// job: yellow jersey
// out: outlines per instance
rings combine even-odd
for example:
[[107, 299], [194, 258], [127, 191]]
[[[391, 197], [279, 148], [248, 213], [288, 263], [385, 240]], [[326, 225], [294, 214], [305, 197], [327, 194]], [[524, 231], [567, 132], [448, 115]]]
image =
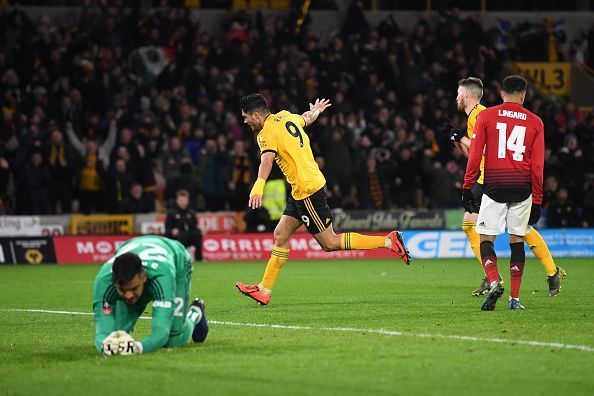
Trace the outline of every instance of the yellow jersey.
[[292, 188], [292, 197], [296, 200], [303, 200], [322, 188], [327, 183], [314, 158], [308, 136], [304, 131], [305, 121], [302, 116], [285, 111], [267, 116], [262, 129], [257, 136], [257, 142], [262, 154], [266, 152], [272, 152], [276, 154], [275, 160], [288, 182]]
[[[472, 137], [474, 129], [479, 113], [483, 111], [483, 110], [487, 108], [479, 103], [474, 106], [468, 116], [467, 125], [467, 134], [472, 141]], [[484, 181], [484, 167], [485, 157], [483, 153], [480, 165], [480, 174], [477, 183], [482, 185]]]

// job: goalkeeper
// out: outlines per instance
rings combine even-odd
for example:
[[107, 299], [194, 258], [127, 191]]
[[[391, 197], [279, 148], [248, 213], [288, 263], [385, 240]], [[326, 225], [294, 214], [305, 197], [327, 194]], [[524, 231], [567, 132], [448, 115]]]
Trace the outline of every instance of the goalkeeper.
[[[192, 338], [194, 342], [203, 342], [207, 335], [208, 329], [202, 300], [197, 299], [189, 305], [189, 294], [193, 269], [190, 256], [180, 243], [163, 237], [153, 236], [142, 236], [130, 240], [121, 245], [113, 257], [103, 265], [94, 282], [93, 295], [93, 309], [96, 328], [95, 335], [95, 344], [98, 350], [107, 356], [120, 354], [127, 355], [152, 352], [162, 347], [170, 348], [183, 346]], [[140, 340], [136, 340], [130, 335], [139, 317], [152, 300], [152, 331], [148, 336]]]

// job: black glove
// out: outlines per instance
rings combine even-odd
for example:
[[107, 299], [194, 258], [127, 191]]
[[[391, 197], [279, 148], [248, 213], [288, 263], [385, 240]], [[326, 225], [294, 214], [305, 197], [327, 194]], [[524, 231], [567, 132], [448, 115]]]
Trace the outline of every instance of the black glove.
[[465, 131], [462, 130], [458, 128], [454, 128], [450, 129], [450, 140], [457, 142], [460, 142], [462, 138], [466, 135]]
[[530, 225], [537, 223], [541, 215], [541, 205], [537, 204], [532, 204], [530, 215], [528, 223]]
[[470, 213], [478, 213], [479, 209], [479, 207], [475, 200], [474, 196], [471, 190], [467, 189], [463, 189], [462, 192], [462, 203], [465, 210]]
[[458, 128], [453, 124], [449, 118], [446, 118], [440, 125], [440, 129], [444, 131], [449, 132], [450, 140], [457, 142], [460, 142], [463, 136], [467, 135], [464, 131]]

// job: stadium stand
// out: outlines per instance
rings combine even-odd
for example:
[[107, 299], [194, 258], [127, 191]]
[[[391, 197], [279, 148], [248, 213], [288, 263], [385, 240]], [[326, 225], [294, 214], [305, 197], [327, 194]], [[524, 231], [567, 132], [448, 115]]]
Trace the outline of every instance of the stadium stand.
[[[463, 17], [455, 10], [441, 13], [436, 20], [417, 19], [413, 30], [403, 30], [391, 16], [372, 26], [358, 1], [353, 3], [339, 32], [315, 35], [306, 24], [299, 34], [293, 34], [293, 16], [241, 10], [227, 12], [220, 32], [205, 31], [197, 14], [188, 8], [82, 7], [77, 16], [56, 20], [46, 15], [34, 18], [18, 7], [0, 6], [0, 85], [2, 108], [0, 115], [0, 214], [121, 213], [135, 185], [142, 187], [142, 199], [150, 201], [146, 211], [165, 211], [180, 187], [190, 191], [192, 208], [198, 211], [238, 210], [237, 194], [244, 195], [254, 179], [259, 155], [252, 134], [242, 124], [237, 98], [255, 90], [265, 95], [273, 108], [301, 112], [317, 97], [331, 98], [334, 107], [309, 129], [315, 155], [328, 181], [330, 206], [348, 209], [433, 208], [459, 208], [459, 189], [466, 160], [437, 127], [446, 116], [462, 127], [465, 116], [456, 110], [456, 82], [463, 77], [476, 76], [485, 81], [484, 105], [497, 105], [501, 78], [511, 71], [505, 68], [507, 61], [579, 60], [594, 68], [594, 27], [578, 37], [567, 37], [563, 27], [547, 21], [537, 25], [515, 24], [507, 30], [484, 28], [480, 15]], [[526, 105], [544, 119], [547, 136], [545, 206], [549, 208], [549, 225], [557, 227], [591, 227], [594, 222], [594, 156], [594, 117], [568, 100], [561, 101], [531, 86]]]

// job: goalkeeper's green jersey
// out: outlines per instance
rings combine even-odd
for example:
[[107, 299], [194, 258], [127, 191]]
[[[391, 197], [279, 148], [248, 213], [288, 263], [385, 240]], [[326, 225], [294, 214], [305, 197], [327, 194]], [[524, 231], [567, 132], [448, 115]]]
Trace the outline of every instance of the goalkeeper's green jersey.
[[[186, 312], [176, 312], [187, 309], [184, 298], [179, 296], [178, 289], [184, 289], [188, 291], [192, 275], [192, 262], [184, 247], [178, 241], [156, 236], [144, 236], [131, 239], [120, 246], [113, 257], [103, 265], [94, 282], [93, 299], [93, 308], [96, 327], [95, 341], [97, 349], [101, 351], [102, 342], [111, 332], [117, 330], [132, 331], [135, 323], [142, 313], [148, 303], [152, 300], [152, 330], [149, 336], [141, 340], [144, 352], [151, 352], [165, 345], [169, 339], [175, 311], [176, 316], [180, 316]], [[147, 280], [144, 286], [143, 294], [135, 304], [129, 305], [123, 301], [119, 295], [112, 280], [112, 266], [116, 257], [127, 252], [135, 253], [139, 256], [147, 272]]]

